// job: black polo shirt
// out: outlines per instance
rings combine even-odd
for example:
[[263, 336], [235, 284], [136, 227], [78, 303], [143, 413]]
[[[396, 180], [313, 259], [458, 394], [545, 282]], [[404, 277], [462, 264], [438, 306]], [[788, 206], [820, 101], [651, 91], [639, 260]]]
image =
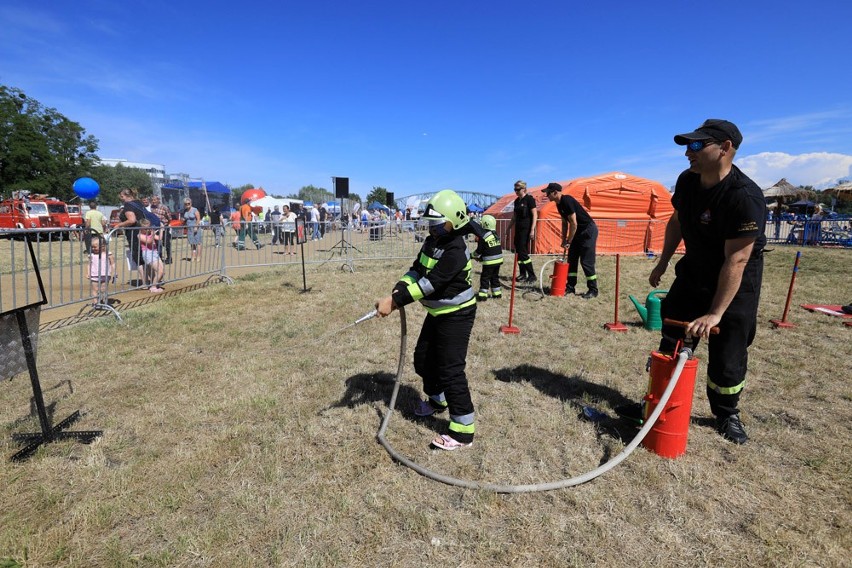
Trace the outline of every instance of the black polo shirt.
[[766, 244], [765, 229], [766, 208], [762, 190], [735, 165], [730, 172], [718, 185], [705, 189], [701, 187], [699, 174], [686, 170], [679, 176], [671, 202], [677, 211], [686, 251], [685, 257], [693, 272], [710, 277], [717, 276], [725, 259], [724, 250], [726, 240], [745, 237], [755, 237], [755, 242], [749, 262], [759, 259]]
[[556, 204], [558, 210], [563, 219], [568, 219], [571, 214], [575, 214], [577, 223], [577, 234], [583, 231], [588, 227], [595, 224], [593, 219], [583, 207], [579, 203], [576, 199], [569, 195], [562, 195], [560, 199]]
[[518, 226], [528, 227], [532, 225], [533, 213], [536, 208], [536, 200], [529, 194], [527, 194], [523, 197], [519, 197], [514, 200], [514, 214], [515, 224]]

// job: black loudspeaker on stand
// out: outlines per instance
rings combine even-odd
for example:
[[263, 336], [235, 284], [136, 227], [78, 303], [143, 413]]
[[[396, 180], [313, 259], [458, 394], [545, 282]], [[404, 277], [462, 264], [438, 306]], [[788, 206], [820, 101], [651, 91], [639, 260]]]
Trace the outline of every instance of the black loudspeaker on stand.
[[349, 194], [349, 178], [343, 177], [333, 177], [333, 181], [335, 190], [335, 197], [339, 199], [348, 198]]
[[[347, 199], [349, 194], [349, 178], [343, 177], [332, 177], [335, 191], [335, 198], [340, 199], [341, 231], [341, 239], [329, 249], [331, 256], [323, 264], [333, 258], [336, 254], [340, 256], [348, 255], [350, 249], [354, 249], [360, 253], [361, 251], [346, 239], [346, 224], [342, 222], [344, 211], [345, 209], [343, 199]], [[348, 268], [350, 272], [354, 272], [354, 266], [351, 260], [347, 258], [347, 262], [343, 265]]]

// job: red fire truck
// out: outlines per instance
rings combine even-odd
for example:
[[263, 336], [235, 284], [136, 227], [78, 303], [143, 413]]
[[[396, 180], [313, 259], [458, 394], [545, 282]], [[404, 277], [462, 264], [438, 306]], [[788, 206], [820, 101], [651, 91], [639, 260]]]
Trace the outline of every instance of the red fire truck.
[[70, 224], [71, 228], [83, 228], [84, 224], [83, 214], [82, 214], [80, 205], [76, 205], [66, 204], [67, 211], [68, 215], [68, 220]]
[[55, 198], [39, 194], [31, 194], [25, 191], [14, 191], [11, 198], [0, 201], [0, 228], [17, 229], [31, 229], [44, 228], [71, 229], [73, 224], [77, 224], [69, 215], [65, 203]]

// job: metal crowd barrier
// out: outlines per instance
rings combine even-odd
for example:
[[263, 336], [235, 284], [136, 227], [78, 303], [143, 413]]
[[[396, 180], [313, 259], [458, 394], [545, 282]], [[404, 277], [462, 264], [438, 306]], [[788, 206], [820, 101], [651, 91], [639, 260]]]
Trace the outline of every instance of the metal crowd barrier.
[[[426, 234], [425, 229], [413, 221], [391, 221], [385, 223], [351, 224], [327, 223], [319, 238], [311, 240], [312, 227], [306, 224], [306, 241], [302, 244], [284, 245], [286, 233], [296, 227], [275, 226], [261, 222], [252, 224], [261, 248], [256, 248], [250, 237], [246, 236], [243, 251], [236, 247], [239, 233], [231, 226], [204, 226], [198, 229], [201, 234], [200, 252], [194, 255], [186, 234], [191, 228], [169, 227], [171, 239], [160, 239], [170, 247], [171, 263], [164, 265], [163, 285], [193, 279], [230, 281], [232, 276], [247, 269], [304, 264], [321, 265], [328, 264], [354, 270], [357, 262], [394, 259], [411, 260], [419, 250]], [[47, 297], [45, 310], [85, 302], [104, 309], [111, 309], [109, 298], [128, 291], [144, 290], [149, 286], [129, 255], [127, 235], [131, 229], [109, 231], [105, 238], [116, 264], [115, 274], [106, 282], [101, 293], [93, 293], [90, 278], [90, 260], [82, 230], [0, 230], [0, 313], [10, 307], [30, 303], [39, 291], [22, 235], [27, 232], [33, 241]], [[659, 254], [666, 222], [650, 221], [599, 220], [598, 254]], [[769, 242], [826, 246], [852, 246], [852, 233], [849, 221], [795, 222], [766, 223]], [[560, 220], [540, 220], [537, 229], [538, 235], [548, 235], [551, 242], [559, 240]], [[497, 230], [507, 257], [515, 251], [507, 220], [499, 220]], [[533, 245], [532, 255], [560, 255], [562, 250], [539, 250]], [[468, 236], [468, 246], [472, 251], [476, 246], [475, 238]], [[162, 258], [168, 258], [168, 251], [163, 249]]]
[[806, 220], [802, 221], [781, 219], [767, 220], [765, 233], [768, 242], [775, 244], [787, 244], [803, 246], [829, 246], [852, 247], [852, 220]]
[[[239, 233], [231, 227], [206, 225], [198, 229], [201, 234], [201, 247], [190, 246], [187, 234], [192, 228], [170, 227], [170, 239], [161, 238], [161, 261], [170, 257], [171, 262], [164, 265], [163, 285], [196, 278], [230, 280], [230, 275], [243, 269], [302, 264], [338, 264], [353, 271], [357, 261], [404, 258], [411, 260], [419, 249], [425, 233], [411, 222], [382, 224], [376, 223], [360, 228], [328, 223], [320, 238], [299, 244], [284, 245], [286, 230], [277, 231], [268, 224], [260, 222], [251, 224], [261, 248], [256, 248], [248, 230], [242, 250], [236, 247]], [[148, 289], [150, 280], [144, 269], [141, 274], [128, 249], [128, 235], [140, 228], [112, 230], [104, 236], [107, 248], [115, 260], [115, 271], [104, 284], [102, 293], [93, 292], [91, 283], [90, 258], [82, 231], [46, 229], [0, 231], [0, 312], [6, 307], [27, 303], [37, 295], [37, 285], [32, 264], [26, 251], [23, 233], [29, 234], [34, 244], [37, 263], [44, 281], [47, 299], [44, 310], [80, 303], [87, 303], [110, 310], [109, 297], [129, 291]]]

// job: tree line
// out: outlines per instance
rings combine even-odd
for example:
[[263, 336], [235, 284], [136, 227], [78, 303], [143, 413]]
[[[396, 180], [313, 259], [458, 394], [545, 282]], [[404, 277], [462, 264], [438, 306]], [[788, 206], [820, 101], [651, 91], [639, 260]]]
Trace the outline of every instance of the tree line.
[[143, 192], [151, 190], [151, 179], [145, 171], [119, 165], [115, 167], [100, 165], [98, 155], [99, 141], [78, 123], [67, 118], [54, 108], [47, 107], [16, 88], [0, 85], [0, 195], [8, 196], [13, 190], [24, 190], [51, 195], [66, 201], [74, 200], [73, 184], [76, 179], [86, 176], [97, 180], [101, 188], [98, 200], [105, 203], [117, 203], [119, 190], [126, 187], [140, 188]]

